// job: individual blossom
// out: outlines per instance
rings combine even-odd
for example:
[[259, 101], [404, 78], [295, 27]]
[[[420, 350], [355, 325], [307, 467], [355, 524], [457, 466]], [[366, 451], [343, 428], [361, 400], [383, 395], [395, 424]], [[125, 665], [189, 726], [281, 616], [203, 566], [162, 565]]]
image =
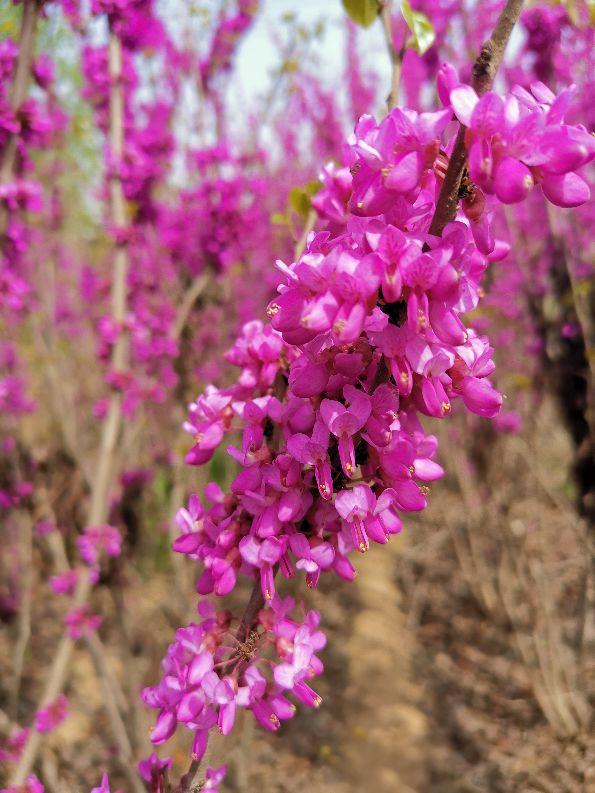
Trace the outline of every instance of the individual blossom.
[[65, 623], [67, 627], [67, 632], [69, 637], [74, 640], [81, 638], [84, 634], [91, 633], [97, 630], [102, 621], [102, 616], [91, 613], [87, 604], [73, 608], [65, 617]]
[[154, 752], [138, 763], [138, 770], [140, 775], [146, 782], [151, 783], [153, 787], [157, 786], [161, 781], [167, 770], [171, 767], [172, 761], [170, 757], [161, 758]]
[[349, 385], [344, 388], [344, 396], [349, 405], [346, 406], [335, 400], [324, 399], [320, 406], [321, 415], [327, 427], [338, 439], [339, 456], [344, 474], [350, 478], [354, 476], [356, 465], [354, 436], [366, 424], [371, 412], [371, 399], [364, 393]]
[[35, 718], [35, 728], [38, 732], [45, 733], [51, 732], [64, 721], [68, 714], [68, 698], [62, 693], [52, 702], [48, 706], [37, 711]]
[[102, 525], [87, 527], [82, 535], [77, 538], [77, 544], [81, 557], [86, 564], [92, 566], [97, 564], [103, 551], [107, 556], [114, 557], [118, 556], [121, 552], [122, 537], [118, 529], [107, 524]]
[[30, 728], [24, 728], [15, 731], [6, 739], [0, 743], [0, 762], [16, 762], [19, 758], [30, 733]]
[[[105, 772], [102, 776], [101, 784], [91, 789], [90, 793], [112, 793], [111, 790], [108, 776]], [[120, 790], [118, 790], [113, 793], [124, 793]]]
[[216, 769], [208, 766], [205, 773], [205, 781], [202, 790], [207, 791], [211, 791], [211, 793], [218, 793], [219, 787], [225, 776], [228, 768], [224, 765], [222, 765]]

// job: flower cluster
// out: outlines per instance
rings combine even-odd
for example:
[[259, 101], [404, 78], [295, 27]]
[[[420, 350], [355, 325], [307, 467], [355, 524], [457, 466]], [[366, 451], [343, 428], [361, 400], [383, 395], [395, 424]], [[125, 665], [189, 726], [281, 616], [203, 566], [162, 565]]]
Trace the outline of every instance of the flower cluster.
[[157, 744], [166, 743], [180, 723], [194, 732], [192, 754], [198, 760], [205, 754], [210, 729], [216, 726], [222, 734], [227, 735], [233, 727], [238, 707], [248, 709], [262, 726], [273, 731], [279, 728], [281, 721], [292, 717], [296, 709], [286, 695], [290, 693], [308, 707], [317, 707], [322, 700], [307, 683], [313, 676], [321, 673], [323, 666], [316, 654], [325, 645], [325, 636], [318, 630], [319, 614], [309, 611], [301, 621], [291, 617], [295, 605], [291, 597], [283, 600], [277, 597], [271, 601], [271, 608], [261, 611], [245, 637], [238, 636], [238, 628], [233, 629], [231, 614], [227, 611], [216, 612], [213, 605], [203, 600], [199, 605], [199, 612], [203, 619], [177, 631], [175, 642], [170, 645], [162, 664], [164, 675], [159, 684], [142, 692], [146, 704], [160, 711], [150, 739]]
[[504, 99], [494, 92], [489, 92], [479, 98], [471, 86], [460, 86], [450, 91], [450, 102], [459, 121], [467, 127], [466, 143], [468, 151], [470, 177], [485, 193], [496, 196], [502, 204], [513, 204], [524, 200], [536, 184], [540, 185], [547, 199], [557, 206], [574, 207], [585, 203], [590, 197], [589, 184], [575, 171], [595, 158], [595, 140], [582, 125], [570, 125], [563, 123], [574, 93], [574, 88], [565, 89], [556, 97], [543, 83], [534, 82], [529, 91], [517, 85]]
[[[349, 168], [323, 172], [324, 187], [314, 201], [327, 227], [310, 236], [304, 253], [293, 263], [276, 262], [283, 279], [267, 310], [270, 323], [248, 322], [226, 358], [241, 370], [234, 385], [221, 389], [211, 386], [190, 407], [186, 429], [195, 439], [186, 461], [194, 465], [206, 464], [227, 436], [242, 432], [240, 445], [227, 445], [227, 452], [241, 467], [226, 496], [214, 483], [207, 487], [208, 508], [195, 495], [176, 517], [181, 533], [173, 548], [202, 564], [197, 592], [222, 596], [232, 591], [241, 575], [256, 581], [264, 607], [251, 624], [235, 627], [228, 611], [179, 633], [165, 660], [162, 683], [145, 693], [145, 702], [161, 711], [151, 740], [166, 742], [180, 721], [195, 732], [194, 755], [203, 756], [209, 729], [216, 725], [226, 734], [232, 728], [236, 707], [248, 707], [267, 728], [292, 715], [284, 691], [310, 706], [319, 702], [304, 680], [322, 669], [315, 653], [325, 643], [311, 612], [301, 624], [286, 620], [287, 608], [276, 592], [276, 571], [288, 578], [303, 569], [308, 586], [316, 586], [322, 572], [331, 570], [346, 580], [355, 578], [351, 552], [365, 552], [372, 541], [382, 544], [401, 529], [403, 514], [425, 509], [429, 484], [444, 473], [434, 458], [438, 441], [423, 428], [421, 417], [443, 419], [457, 400], [477, 416], [497, 416], [502, 399], [489, 380], [494, 368], [489, 340], [464, 323], [461, 316], [478, 306], [487, 259], [477, 248], [466, 217], [447, 225], [440, 239], [427, 234], [441, 180], [435, 166], [451, 110], [425, 115], [397, 109], [378, 125], [370, 116], [359, 121], [348, 149]], [[259, 667], [272, 669], [265, 650], [270, 645], [283, 652], [267, 678]], [[229, 635], [241, 645], [237, 651], [222, 643]]]

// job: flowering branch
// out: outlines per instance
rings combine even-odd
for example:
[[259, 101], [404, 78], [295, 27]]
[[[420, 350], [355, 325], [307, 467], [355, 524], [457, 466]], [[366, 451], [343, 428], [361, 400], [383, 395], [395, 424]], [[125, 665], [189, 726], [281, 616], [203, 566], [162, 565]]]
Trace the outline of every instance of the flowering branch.
[[[39, 0], [24, 0], [18, 55], [15, 74], [10, 93], [10, 108], [16, 113], [26, 98], [31, 74], [31, 68], [33, 57], [37, 22], [42, 4]], [[2, 160], [0, 164], [0, 184], [8, 183], [12, 179], [19, 135], [19, 131], [10, 133], [4, 145], [4, 150]], [[4, 234], [8, 225], [9, 213], [6, 206], [0, 206], [0, 235]]]
[[[96, 476], [92, 484], [88, 524], [92, 526], [104, 523], [108, 517], [109, 503], [109, 494], [113, 472], [114, 456], [121, 426], [121, 411], [122, 397], [120, 392], [114, 391], [110, 398], [108, 414], [103, 426]], [[122, 63], [121, 41], [112, 31], [109, 44], [110, 108], [109, 135], [110, 146], [114, 157], [119, 161], [123, 152], [124, 120], [123, 116]], [[69, 666], [75, 641], [66, 632], [61, 640], [48, 676], [39, 708], [47, 707], [61, 693]], [[114, 259], [111, 300], [113, 319], [122, 326], [126, 313], [126, 285], [128, 265], [126, 247], [117, 242]], [[18, 785], [24, 782], [34, 763], [40, 746], [41, 734], [33, 729], [29, 736], [13, 775], [11, 784]], [[126, 221], [124, 198], [120, 176], [115, 168], [110, 181], [110, 195], [112, 220], [116, 228], [124, 228]], [[80, 570], [76, 591], [73, 598], [73, 606], [76, 610], [86, 603], [93, 587], [93, 578], [89, 569]], [[127, 354], [127, 339], [125, 333], [120, 333], [112, 351], [111, 365], [114, 370], [119, 371], [125, 369]]]
[[[26, 99], [31, 73], [31, 68], [33, 57], [37, 22], [42, 3], [38, 0], [24, 0], [18, 55], [14, 79], [10, 94], [10, 106], [15, 113]], [[12, 132], [5, 146], [4, 153], [0, 167], [0, 183], [4, 183], [10, 180], [12, 173], [17, 150], [18, 132]]]
[[[491, 36], [483, 45], [473, 67], [472, 85], [479, 97], [491, 90], [496, 73], [502, 61], [509, 38], [521, 12], [524, 0], [508, 0], [499, 17], [495, 28]], [[459, 201], [459, 192], [467, 161], [467, 150], [465, 144], [466, 127], [461, 124], [441, 189], [436, 209], [430, 228], [430, 234], [440, 236], [445, 226], [455, 218]]]

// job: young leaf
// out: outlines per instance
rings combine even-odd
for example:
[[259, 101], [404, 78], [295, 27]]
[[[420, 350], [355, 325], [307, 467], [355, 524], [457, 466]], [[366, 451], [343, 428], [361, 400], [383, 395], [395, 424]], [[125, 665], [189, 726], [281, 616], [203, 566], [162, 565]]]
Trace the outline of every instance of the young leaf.
[[305, 217], [308, 215], [311, 207], [311, 199], [306, 189], [299, 187], [291, 189], [289, 200], [290, 205], [300, 216]]
[[379, 10], [378, 0], [342, 0], [343, 6], [349, 17], [356, 23], [363, 27], [369, 27], [375, 20], [378, 16]]
[[412, 35], [407, 45], [413, 45], [417, 52], [422, 55], [431, 47], [435, 40], [435, 32], [432, 24], [425, 14], [412, 10], [408, 0], [402, 0], [401, 9], [404, 19], [412, 34]]

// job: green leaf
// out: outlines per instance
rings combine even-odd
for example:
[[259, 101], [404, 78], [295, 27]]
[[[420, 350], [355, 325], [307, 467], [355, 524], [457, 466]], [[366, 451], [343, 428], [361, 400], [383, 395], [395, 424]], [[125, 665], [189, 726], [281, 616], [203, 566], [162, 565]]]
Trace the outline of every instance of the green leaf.
[[306, 189], [298, 187], [291, 189], [289, 197], [290, 206], [302, 217], [307, 217], [311, 207], [311, 198]]
[[287, 217], [283, 213], [275, 212], [271, 214], [271, 224], [276, 225], [282, 226], [287, 225]]
[[379, 10], [379, 5], [377, 0], [342, 0], [343, 7], [350, 18], [356, 23], [366, 28], [370, 26], [375, 21], [378, 16]]
[[319, 180], [313, 180], [308, 183], [304, 188], [310, 198], [315, 195], [322, 189], [323, 185]]
[[401, 5], [401, 11], [406, 23], [412, 34], [411, 38], [408, 42], [408, 46], [413, 46], [421, 56], [431, 47], [435, 40], [435, 32], [432, 24], [425, 14], [412, 10], [408, 0], [402, 0]]

